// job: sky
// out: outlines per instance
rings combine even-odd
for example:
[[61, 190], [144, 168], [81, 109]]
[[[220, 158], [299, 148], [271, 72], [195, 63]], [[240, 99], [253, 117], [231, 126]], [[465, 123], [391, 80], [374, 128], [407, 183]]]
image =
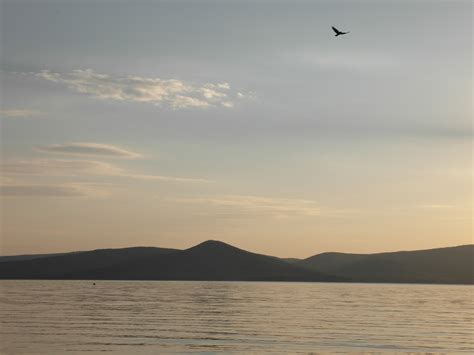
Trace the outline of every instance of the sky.
[[[220, 240], [247, 250], [284, 257], [304, 257], [327, 251], [363, 253], [434, 248], [472, 243], [472, 3], [468, 1], [135, 1], [44, 1], [0, 0], [1, 168], [1, 255], [56, 252], [137, 246], [187, 248], [208, 239]], [[331, 25], [351, 33], [335, 38]]]

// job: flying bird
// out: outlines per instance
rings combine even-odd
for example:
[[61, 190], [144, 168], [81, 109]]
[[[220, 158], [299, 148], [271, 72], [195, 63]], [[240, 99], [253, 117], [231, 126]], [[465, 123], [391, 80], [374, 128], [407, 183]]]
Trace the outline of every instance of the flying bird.
[[346, 32], [339, 31], [338, 29], [333, 26], [332, 27], [333, 31], [337, 34], [335, 34], [336, 37], [340, 35], [344, 35], [345, 34], [350, 33], [350, 31]]

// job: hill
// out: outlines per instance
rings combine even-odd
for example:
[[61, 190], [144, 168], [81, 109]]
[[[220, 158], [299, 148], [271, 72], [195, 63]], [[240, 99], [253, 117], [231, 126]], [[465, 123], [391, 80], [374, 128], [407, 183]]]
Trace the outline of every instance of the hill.
[[61, 253], [40, 254], [28, 254], [22, 255], [4, 256], [0, 256], [0, 262], [11, 261], [21, 261], [35, 259], [47, 257], [59, 256], [68, 254], [72, 254], [81, 253], [80, 250], [79, 252]]
[[186, 250], [178, 250], [154, 248], [142, 248], [114, 249], [85, 252], [79, 254], [48, 257], [19, 261], [12, 261], [0, 263], [0, 279], [82, 279], [135, 280], [202, 280], [263, 281], [330, 281], [343, 280], [343, 278], [329, 276], [304, 268], [289, 264], [277, 258], [248, 252], [218, 241], [207, 241]]
[[317, 271], [346, 277], [358, 282], [384, 282], [449, 283], [474, 284], [474, 245], [464, 245], [460, 246], [425, 250], [392, 252], [387, 253], [367, 254], [323, 253], [296, 262], [295, 265]]
[[131, 247], [133, 248], [113, 249], [101, 249], [90, 251], [77, 252], [47, 255], [42, 254], [37, 257], [33, 255], [14, 257], [7, 257], [11, 259], [0, 263], [0, 279], [55, 279], [68, 278], [66, 275], [84, 272], [111, 266], [122, 263], [126, 263], [136, 258], [152, 256], [157, 256], [176, 251], [176, 249], [172, 249], [148, 247]]
[[370, 254], [324, 253], [301, 260], [292, 258], [284, 259], [249, 252], [219, 241], [210, 240], [185, 250], [148, 247], [140, 247], [117, 249], [103, 249], [70, 253], [11, 256], [0, 258], [0, 279], [88, 279], [129, 280], [201, 280], [256, 281], [345, 281], [368, 282], [433, 283], [474, 284], [474, 245], [468, 245], [437, 249]]

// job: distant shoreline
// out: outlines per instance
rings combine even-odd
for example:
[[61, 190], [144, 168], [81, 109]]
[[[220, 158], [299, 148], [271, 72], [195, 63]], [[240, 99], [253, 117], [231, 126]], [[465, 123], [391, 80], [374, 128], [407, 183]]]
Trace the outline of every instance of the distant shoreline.
[[200, 282], [223, 283], [289, 283], [296, 284], [300, 283], [309, 284], [367, 284], [390, 285], [413, 285], [454, 286], [474, 286], [474, 283], [455, 283], [413, 282], [381, 282], [365, 281], [367, 282], [359, 281], [284, 281], [262, 280], [190, 280], [168, 279], [149, 280], [143, 279], [144, 280], [138, 279], [16, 279], [0, 278], [0, 282], [3, 281], [53, 281], [96, 282], [129, 282], [127, 281], [136, 282]]
[[304, 259], [285, 259], [249, 252], [219, 241], [209, 240], [185, 250], [147, 247], [139, 247], [116, 249], [105, 249], [49, 255], [12, 256], [5, 260], [0, 259], [0, 280], [78, 280], [165, 281], [234, 281], [257, 282], [328, 282], [392, 284], [423, 284], [470, 285], [474, 284], [474, 270], [472, 266], [474, 259], [474, 245], [469, 245], [416, 251], [369, 254], [323, 253]]

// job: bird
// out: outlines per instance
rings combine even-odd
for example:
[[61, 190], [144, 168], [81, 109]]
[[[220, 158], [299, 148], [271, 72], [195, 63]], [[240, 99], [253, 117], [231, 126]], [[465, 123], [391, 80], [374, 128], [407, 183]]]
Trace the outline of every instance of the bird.
[[338, 29], [333, 26], [332, 27], [333, 31], [337, 34], [335, 34], [336, 37], [340, 35], [344, 35], [345, 34], [350, 33], [350, 31], [346, 32], [339, 31]]

